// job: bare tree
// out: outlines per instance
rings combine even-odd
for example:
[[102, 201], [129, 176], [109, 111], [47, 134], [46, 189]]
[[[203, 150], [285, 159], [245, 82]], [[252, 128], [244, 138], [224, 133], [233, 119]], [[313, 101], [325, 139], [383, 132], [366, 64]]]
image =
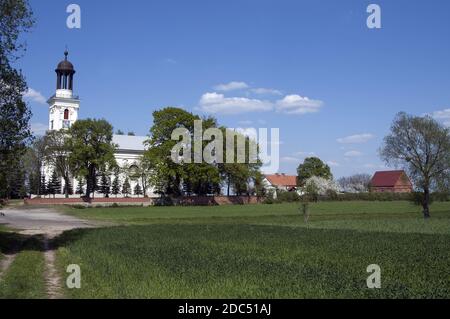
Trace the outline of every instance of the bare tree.
[[422, 191], [421, 204], [423, 208], [423, 213], [425, 218], [430, 218], [430, 212], [429, 208], [431, 191], [439, 186], [443, 181], [447, 180], [450, 173], [450, 130], [441, 125], [429, 116], [423, 117], [412, 116], [405, 113], [399, 113], [396, 117], [391, 127], [391, 133], [385, 137], [383, 146], [380, 151], [381, 158], [389, 165], [402, 166], [408, 172], [416, 187]]

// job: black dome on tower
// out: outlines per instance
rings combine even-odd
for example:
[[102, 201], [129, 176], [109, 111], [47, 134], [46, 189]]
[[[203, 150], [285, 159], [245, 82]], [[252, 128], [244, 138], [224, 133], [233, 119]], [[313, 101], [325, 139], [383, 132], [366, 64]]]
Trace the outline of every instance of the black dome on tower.
[[67, 72], [71, 73], [71, 72], [75, 73], [74, 67], [72, 63], [67, 59], [68, 55], [69, 54], [67, 50], [64, 52], [65, 58], [65, 59], [58, 64], [56, 71]]
[[76, 72], [72, 63], [67, 59], [68, 55], [69, 54], [67, 50], [64, 52], [65, 58], [65, 59], [59, 63], [56, 70], [55, 71], [57, 74], [57, 89], [73, 90], [73, 87], [74, 75]]

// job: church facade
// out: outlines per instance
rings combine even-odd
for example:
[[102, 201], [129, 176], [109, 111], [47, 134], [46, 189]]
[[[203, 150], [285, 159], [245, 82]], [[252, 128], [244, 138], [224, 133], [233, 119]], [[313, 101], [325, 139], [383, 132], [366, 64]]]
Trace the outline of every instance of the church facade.
[[[49, 120], [48, 127], [49, 131], [69, 129], [79, 118], [80, 104], [80, 98], [74, 94], [74, 77], [76, 72], [74, 66], [68, 59], [68, 53], [66, 50], [64, 60], [59, 63], [55, 71], [57, 76], [56, 91], [54, 95], [48, 99], [49, 111]], [[127, 176], [126, 172], [131, 171], [145, 151], [145, 141], [149, 138], [146, 136], [113, 135], [113, 142], [117, 147], [115, 154], [116, 161], [122, 172], [119, 177], [121, 189], [126, 178], [128, 177], [131, 187], [131, 192], [130, 197], [137, 197], [134, 193], [134, 187], [138, 184], [143, 187], [141, 181], [135, 179], [131, 176]], [[53, 172], [53, 168], [45, 165], [43, 171], [46, 181], [49, 181]], [[78, 188], [78, 183], [76, 178], [72, 178], [72, 187], [74, 191]], [[151, 188], [145, 190], [146, 195], [150, 197], [156, 197]], [[64, 182], [62, 179], [61, 184], [62, 184], [61, 193], [63, 192], [64, 186]], [[104, 196], [101, 194], [95, 194], [94, 196], [99, 197]], [[79, 197], [79, 195], [71, 195], [71, 197]], [[110, 176], [111, 182], [114, 176]], [[118, 197], [124, 197], [121, 193]]]

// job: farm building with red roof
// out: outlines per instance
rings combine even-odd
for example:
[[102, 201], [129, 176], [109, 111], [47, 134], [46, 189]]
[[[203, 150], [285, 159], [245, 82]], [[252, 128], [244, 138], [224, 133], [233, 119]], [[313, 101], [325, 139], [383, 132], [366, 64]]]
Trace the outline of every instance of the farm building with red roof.
[[375, 173], [372, 179], [370, 184], [370, 188], [371, 192], [381, 192], [404, 193], [410, 193], [414, 190], [411, 182], [405, 171], [401, 170], [396, 171], [380, 171]]
[[288, 191], [295, 191], [297, 188], [297, 176], [288, 175], [284, 174], [275, 174], [271, 175], [265, 175], [265, 182], [267, 186], [268, 189], [272, 189]]

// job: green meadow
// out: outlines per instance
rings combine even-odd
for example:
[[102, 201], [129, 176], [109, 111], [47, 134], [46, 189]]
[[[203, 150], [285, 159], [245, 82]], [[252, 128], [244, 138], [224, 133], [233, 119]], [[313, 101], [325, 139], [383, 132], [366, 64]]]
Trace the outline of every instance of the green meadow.
[[[406, 202], [321, 202], [311, 205], [311, 217], [306, 225], [297, 204], [201, 207], [157, 207], [93, 208], [85, 209], [65, 208], [66, 213], [100, 222], [107, 227], [66, 232], [58, 240], [58, 265], [62, 276], [66, 276], [65, 267], [70, 264], [80, 264], [82, 275], [82, 289], [64, 289], [67, 298], [450, 298], [450, 202], [436, 203], [432, 206], [432, 219], [424, 221], [418, 207]], [[367, 289], [367, 267], [374, 263], [381, 267], [381, 289]]]

